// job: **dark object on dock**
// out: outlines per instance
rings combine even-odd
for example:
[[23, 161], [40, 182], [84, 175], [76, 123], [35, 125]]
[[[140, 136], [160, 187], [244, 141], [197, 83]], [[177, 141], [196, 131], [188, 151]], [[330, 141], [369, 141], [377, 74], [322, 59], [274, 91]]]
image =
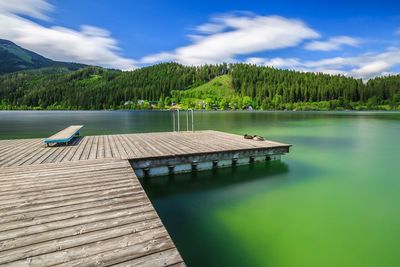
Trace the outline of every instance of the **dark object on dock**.
[[265, 141], [265, 139], [263, 137], [256, 135], [253, 137], [253, 140], [258, 141]]
[[249, 135], [245, 134], [244, 137], [246, 139], [252, 139], [255, 138], [251, 135]]
[[244, 135], [244, 139], [251, 139], [257, 141], [264, 141], [266, 140], [262, 137], [258, 135], [253, 135], [255, 136], [246, 134]]

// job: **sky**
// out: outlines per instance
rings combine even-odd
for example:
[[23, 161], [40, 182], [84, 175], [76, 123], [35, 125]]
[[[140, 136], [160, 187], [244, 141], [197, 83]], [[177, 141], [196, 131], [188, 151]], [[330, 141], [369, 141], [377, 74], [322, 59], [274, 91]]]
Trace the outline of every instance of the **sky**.
[[0, 0], [0, 38], [10, 40], [23, 47], [55, 60], [83, 63], [124, 70], [130, 70], [163, 62], [176, 62], [187, 65], [194, 65], [241, 62], [286, 69], [347, 75], [366, 80], [378, 76], [400, 73], [400, 1], [350, 1], [337, 0], [333, 1], [255, 0], [251, 1], [231, 0], [222, 1], [214, 0], [191, 1], [141, 0]]

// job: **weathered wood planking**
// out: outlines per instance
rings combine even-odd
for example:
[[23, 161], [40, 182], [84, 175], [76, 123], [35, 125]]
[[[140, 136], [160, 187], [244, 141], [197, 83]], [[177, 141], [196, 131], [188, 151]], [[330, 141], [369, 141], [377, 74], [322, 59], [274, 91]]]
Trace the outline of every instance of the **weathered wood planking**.
[[90, 136], [84, 137], [79, 140], [75, 140], [73, 145], [67, 146], [61, 146], [47, 147], [42, 144], [40, 139], [10, 140], [0, 141], [0, 167], [31, 165], [62, 162], [113, 158], [118, 159], [139, 159], [143, 158], [183, 156], [190, 154], [215, 153], [218, 152], [248, 150], [263, 148], [289, 147], [288, 145], [270, 141], [260, 141], [246, 140], [242, 136], [214, 131], [200, 131], [198, 132], [183, 132], [177, 133], [171, 132], [95, 136]]
[[[177, 264], [184, 265], [183, 261], [127, 160], [99, 159], [81, 161], [46, 164], [33, 164], [16, 167], [0, 167], [0, 266], [49, 266], [53, 265], [68, 266], [172, 266]], [[99, 142], [99, 137], [92, 139], [92, 145]], [[41, 153], [31, 155], [32, 158], [41, 158]]]
[[197, 132], [179, 132], [92, 136], [75, 139], [70, 146], [60, 146], [46, 147], [40, 139], [8, 140], [0, 141], [0, 266], [48, 266], [52, 265], [69, 266], [185, 266], [183, 261], [132, 169], [128, 160], [137, 160], [150, 158], [175, 157], [226, 152], [251, 151], [262, 149], [288, 148], [288, 145], [270, 141], [261, 141], [246, 140], [241, 136], [213, 131], [201, 131]]

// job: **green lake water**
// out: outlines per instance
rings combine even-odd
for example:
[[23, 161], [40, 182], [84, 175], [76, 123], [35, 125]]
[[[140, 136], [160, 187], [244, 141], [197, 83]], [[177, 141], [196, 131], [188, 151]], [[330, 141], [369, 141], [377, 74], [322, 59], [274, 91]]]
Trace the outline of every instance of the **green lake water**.
[[[195, 112], [195, 125], [196, 129], [211, 129], [240, 134], [258, 134], [272, 140], [293, 144], [290, 153], [282, 157], [283, 160], [197, 173], [155, 178], [142, 182], [161, 218], [188, 266], [240, 266], [325, 267], [350, 266], [375, 267], [400, 266], [400, 113], [310, 112]], [[172, 130], [171, 115], [167, 112], [95, 112], [76, 111], [70, 112], [0, 112], [0, 139], [44, 137], [70, 124], [85, 124], [82, 135], [163, 131]]]

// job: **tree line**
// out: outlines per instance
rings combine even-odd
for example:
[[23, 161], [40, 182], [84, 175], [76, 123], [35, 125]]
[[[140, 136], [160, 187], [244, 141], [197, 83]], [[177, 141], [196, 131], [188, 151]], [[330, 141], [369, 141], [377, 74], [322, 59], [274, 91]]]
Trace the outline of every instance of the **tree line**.
[[[135, 108], [163, 108], [181, 104], [188, 107], [214, 109], [239, 109], [251, 107], [258, 109], [360, 109], [400, 109], [400, 76], [389, 76], [372, 79], [365, 83], [361, 80], [339, 75], [331, 75], [319, 73], [307, 73], [246, 64], [223, 64], [196, 66], [185, 66], [175, 63], [164, 63], [131, 71], [124, 72], [96, 67], [90, 67], [75, 71], [71, 71], [65, 68], [50, 68], [38, 70], [17, 72], [0, 76], [0, 108], [5, 109], [112, 109]], [[199, 95], [197, 100], [176, 98], [176, 92], [194, 89], [209, 82], [215, 78], [223, 75], [229, 77], [229, 84], [232, 94], [228, 95], [215, 93], [215, 100], [209, 91], [206, 99], [202, 99]], [[198, 106], [199, 101], [204, 104]]]

